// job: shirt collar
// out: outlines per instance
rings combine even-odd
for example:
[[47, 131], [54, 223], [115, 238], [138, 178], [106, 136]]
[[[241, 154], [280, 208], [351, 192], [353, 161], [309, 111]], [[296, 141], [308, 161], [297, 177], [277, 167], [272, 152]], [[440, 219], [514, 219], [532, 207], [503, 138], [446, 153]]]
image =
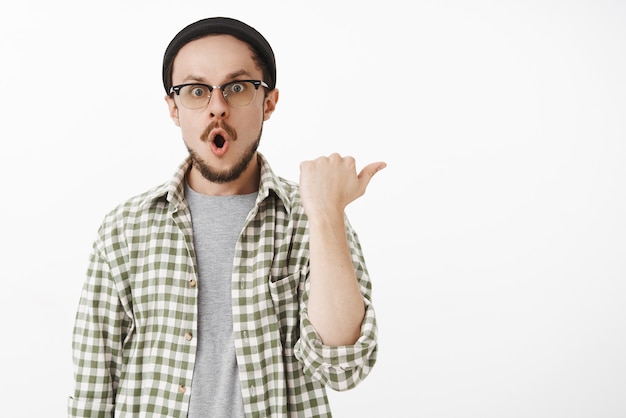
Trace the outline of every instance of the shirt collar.
[[[184, 197], [184, 190], [186, 174], [191, 166], [191, 160], [188, 156], [178, 167], [170, 181], [147, 192], [143, 201], [142, 206], [149, 206], [160, 200], [165, 200], [177, 210], [179, 210], [187, 207], [187, 203]], [[261, 170], [259, 189], [256, 204], [257, 206], [270, 195], [273, 191], [283, 204], [288, 213], [291, 212], [291, 201], [288, 197], [289, 193], [285, 186], [285, 182], [274, 173], [265, 157], [259, 152], [257, 152], [258, 159]]]

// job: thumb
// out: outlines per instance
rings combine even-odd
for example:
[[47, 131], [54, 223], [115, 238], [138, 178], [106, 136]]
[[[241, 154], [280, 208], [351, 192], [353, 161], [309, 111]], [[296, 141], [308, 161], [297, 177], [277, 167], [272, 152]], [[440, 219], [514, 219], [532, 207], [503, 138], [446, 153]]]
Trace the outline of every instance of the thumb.
[[386, 163], [382, 162], [374, 162], [376, 163], [371, 163], [364, 167], [358, 175], [358, 179], [362, 192], [364, 192], [368, 185], [370, 181], [376, 173], [386, 167]]

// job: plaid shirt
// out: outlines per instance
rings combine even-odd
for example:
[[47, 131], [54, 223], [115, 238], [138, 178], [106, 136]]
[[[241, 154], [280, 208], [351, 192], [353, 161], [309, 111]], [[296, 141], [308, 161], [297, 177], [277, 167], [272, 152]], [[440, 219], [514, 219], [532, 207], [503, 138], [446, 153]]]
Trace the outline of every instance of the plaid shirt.
[[[197, 276], [190, 212], [184, 196], [185, 174], [191, 165], [188, 159], [178, 169], [171, 181], [125, 202], [106, 216], [94, 243], [76, 317], [73, 338], [76, 389], [67, 403], [70, 417], [186, 417], [189, 404], [197, 341]], [[324, 345], [308, 319], [307, 310], [309, 269], [308, 226], [296, 185], [275, 175], [260, 153], [261, 176], [258, 198], [246, 221], [236, 247], [232, 276], [233, 333], [245, 412], [247, 417], [331, 417], [325, 386], [341, 391], [352, 388], [368, 375], [376, 360], [377, 346], [376, 320], [371, 301], [371, 285], [358, 238], [348, 222], [347, 229], [354, 267], [360, 284], [366, 307], [360, 338], [354, 345], [334, 347]]]

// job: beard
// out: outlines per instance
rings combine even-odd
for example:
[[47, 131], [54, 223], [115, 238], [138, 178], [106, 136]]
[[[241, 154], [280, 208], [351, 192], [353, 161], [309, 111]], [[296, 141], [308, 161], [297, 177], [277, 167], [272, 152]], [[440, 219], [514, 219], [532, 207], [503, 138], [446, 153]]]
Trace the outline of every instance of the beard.
[[244, 152], [240, 159], [231, 168], [224, 170], [218, 170], [212, 167], [205, 161], [194, 151], [188, 147], [187, 147], [189, 155], [192, 161], [192, 165], [197, 169], [206, 180], [215, 183], [227, 183], [238, 179], [247, 168], [254, 157], [259, 146], [262, 132], [262, 126], [257, 138]]

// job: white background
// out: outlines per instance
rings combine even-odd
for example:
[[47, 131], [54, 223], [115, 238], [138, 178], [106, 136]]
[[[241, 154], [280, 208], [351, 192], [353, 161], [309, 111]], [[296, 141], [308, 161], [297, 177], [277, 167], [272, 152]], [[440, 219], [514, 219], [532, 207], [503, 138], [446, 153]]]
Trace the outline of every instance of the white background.
[[104, 214], [122, 200], [168, 179], [186, 153], [178, 131], [168, 117], [161, 82], [161, 58], [168, 41], [187, 23], [213, 15], [236, 16], [260, 30], [274, 47], [278, 65], [279, 107], [265, 127], [261, 148], [279, 174], [296, 181], [300, 161], [337, 151], [355, 156], [358, 166], [383, 159], [389, 166], [374, 177], [366, 194], [347, 209], [368, 259], [380, 329], [379, 361], [369, 377], [351, 392], [329, 393], [336, 417], [547, 417], [626, 417], [626, 2], [614, 0], [408, 1], [132, 1], [65, 1], [4, 1], [0, 7], [0, 135], [1, 331], [0, 414], [4, 417], [64, 417], [72, 387], [71, 330], [92, 240]]

